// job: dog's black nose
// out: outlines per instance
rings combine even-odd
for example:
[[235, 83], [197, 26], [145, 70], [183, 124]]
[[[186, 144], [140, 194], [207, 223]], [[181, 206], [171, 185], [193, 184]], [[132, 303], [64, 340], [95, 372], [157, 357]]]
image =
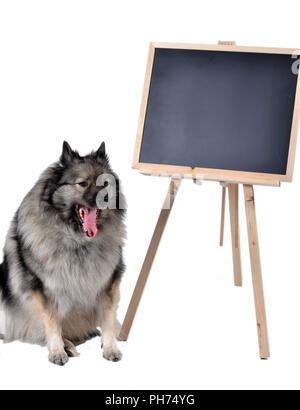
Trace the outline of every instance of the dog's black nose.
[[96, 208], [97, 204], [96, 205], [97, 198], [97, 194], [98, 196], [99, 191], [98, 187], [91, 187], [86, 193], [84, 197], [85, 202], [87, 203], [90, 208]]

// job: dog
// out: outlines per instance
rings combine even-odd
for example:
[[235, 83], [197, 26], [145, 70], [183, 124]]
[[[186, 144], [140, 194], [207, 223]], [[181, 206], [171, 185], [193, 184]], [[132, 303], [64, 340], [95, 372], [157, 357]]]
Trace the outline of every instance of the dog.
[[[103, 142], [97, 151], [83, 157], [65, 141], [60, 159], [46, 170], [25, 198], [15, 215], [6, 238], [3, 262], [0, 266], [0, 298], [5, 317], [5, 329], [3, 337], [5, 342], [20, 341], [49, 347], [49, 362], [62, 366], [68, 362], [69, 358], [78, 356], [76, 346], [100, 334], [98, 328], [101, 327], [103, 355], [105, 359], [115, 362], [121, 360], [122, 355], [117, 345], [116, 336], [117, 311], [120, 295], [120, 282], [125, 269], [123, 258], [123, 249], [126, 236], [125, 217], [125, 199], [121, 190], [119, 178], [113, 171]], [[102, 202], [100, 209], [97, 202]], [[108, 206], [111, 202], [116, 206]]]

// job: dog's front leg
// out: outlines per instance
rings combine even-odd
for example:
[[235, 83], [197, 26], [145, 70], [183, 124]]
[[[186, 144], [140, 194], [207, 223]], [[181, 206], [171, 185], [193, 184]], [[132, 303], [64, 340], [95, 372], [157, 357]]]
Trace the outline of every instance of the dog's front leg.
[[116, 338], [117, 311], [119, 301], [120, 297], [120, 293], [119, 289], [120, 283], [119, 281], [115, 281], [112, 285], [110, 289], [102, 292], [100, 297], [101, 313], [102, 344], [103, 350], [103, 357], [110, 361], [117, 362], [122, 359], [122, 354], [118, 348]]
[[65, 345], [62, 336], [62, 329], [58, 319], [58, 317], [56, 309], [52, 307], [46, 306], [46, 302], [44, 296], [39, 292], [34, 292], [29, 298], [29, 302], [31, 306], [33, 312], [42, 322], [44, 326], [45, 332], [45, 336], [49, 352], [49, 361], [57, 365], [62, 366], [66, 364], [69, 359], [67, 354], [65, 350]]

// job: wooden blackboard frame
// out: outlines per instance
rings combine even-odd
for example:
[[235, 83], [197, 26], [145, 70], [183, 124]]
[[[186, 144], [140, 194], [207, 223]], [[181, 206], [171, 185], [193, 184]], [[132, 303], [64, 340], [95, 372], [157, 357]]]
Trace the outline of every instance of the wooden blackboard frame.
[[268, 185], [279, 186], [281, 182], [292, 182], [299, 125], [300, 111], [300, 74], [298, 78], [292, 126], [291, 130], [290, 145], [287, 167], [287, 171], [285, 175], [237, 171], [217, 169], [195, 168], [191, 167], [144, 163], [140, 162], [140, 156], [149, 95], [155, 52], [156, 48], [196, 50], [222, 51], [235, 52], [283, 54], [298, 55], [297, 49], [279, 48], [254, 47], [230, 45], [207, 45], [191, 44], [169, 43], [150, 43], [149, 54], [139, 120], [138, 129], [133, 164], [133, 168], [145, 174], [152, 175], [163, 175], [167, 176], [178, 175], [182, 177], [200, 178], [206, 180], [236, 183]]

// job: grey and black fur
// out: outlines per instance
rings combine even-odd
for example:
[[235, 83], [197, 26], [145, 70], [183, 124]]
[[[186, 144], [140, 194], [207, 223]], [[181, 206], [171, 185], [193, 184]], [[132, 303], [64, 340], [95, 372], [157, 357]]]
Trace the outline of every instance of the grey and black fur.
[[[118, 178], [112, 171], [103, 143], [98, 150], [83, 158], [65, 142], [60, 160], [46, 170], [24, 200], [16, 213], [8, 233], [4, 250], [4, 259], [0, 267], [0, 297], [6, 320], [4, 336], [5, 343], [17, 340], [48, 346], [50, 362], [64, 366], [69, 357], [78, 356], [75, 346], [94, 336], [99, 334], [98, 327], [102, 330], [103, 355], [108, 360], [117, 361], [122, 358], [116, 342], [116, 315], [119, 298], [119, 287], [124, 268], [122, 252], [125, 237], [124, 210], [118, 205], [124, 202]], [[98, 232], [95, 237], [88, 237], [82, 228], [82, 224], [78, 214], [78, 206], [96, 209], [96, 196], [106, 186], [96, 186], [96, 179], [103, 174], [113, 174], [117, 180], [116, 201], [117, 205], [116, 209], [104, 209], [97, 212], [97, 224]]]

